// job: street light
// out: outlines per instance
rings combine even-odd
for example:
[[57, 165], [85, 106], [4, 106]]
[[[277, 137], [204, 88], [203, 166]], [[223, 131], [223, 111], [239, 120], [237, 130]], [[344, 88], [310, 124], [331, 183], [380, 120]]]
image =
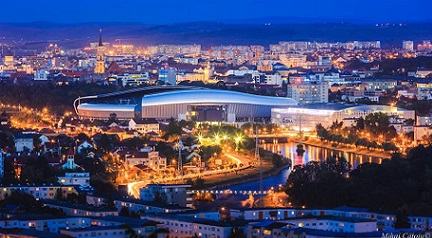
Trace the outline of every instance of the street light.
[[241, 135], [237, 135], [234, 140], [236, 145], [236, 149], [234, 150], [238, 151], [239, 142], [240, 144], [242, 142], [242, 138]]

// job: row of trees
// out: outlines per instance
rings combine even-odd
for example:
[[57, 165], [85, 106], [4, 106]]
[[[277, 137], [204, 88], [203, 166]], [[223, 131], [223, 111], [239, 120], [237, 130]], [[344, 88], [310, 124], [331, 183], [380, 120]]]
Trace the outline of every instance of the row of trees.
[[[62, 116], [65, 111], [73, 111], [73, 102], [77, 97], [82, 96], [92, 95], [115, 91], [117, 89], [112, 86], [105, 86], [94, 84], [90, 84], [79, 82], [66, 85], [66, 84], [61, 85], [45, 84], [23, 85], [19, 85], [4, 83], [0, 83], [0, 102], [7, 104], [18, 105], [18, 104], [32, 108], [47, 108], [52, 112], [58, 113]], [[40, 95], [42, 91], [43, 96]]]
[[360, 135], [356, 133], [349, 133], [346, 137], [338, 133], [334, 133], [329, 130], [325, 128], [320, 124], [317, 124], [316, 128], [316, 132], [318, 136], [321, 140], [330, 141], [330, 142], [348, 144], [353, 144], [357, 147], [365, 147], [369, 149], [373, 148], [374, 149], [382, 149], [385, 151], [389, 151], [394, 152], [398, 151], [398, 149], [393, 142], [387, 142], [377, 143], [377, 141], [373, 140], [372, 141], [368, 139], [360, 137]]
[[426, 215], [432, 214], [432, 147], [419, 146], [411, 150], [405, 159], [396, 153], [390, 160], [383, 160], [382, 164], [366, 163], [359, 165], [356, 169], [349, 172], [350, 164], [343, 158], [328, 160], [322, 163], [318, 162], [309, 162], [308, 164], [295, 166], [287, 181], [287, 187], [286, 192], [290, 197], [292, 203], [299, 206], [320, 207], [333, 207], [342, 206], [365, 207], [373, 211], [397, 213], [402, 208], [407, 214]]

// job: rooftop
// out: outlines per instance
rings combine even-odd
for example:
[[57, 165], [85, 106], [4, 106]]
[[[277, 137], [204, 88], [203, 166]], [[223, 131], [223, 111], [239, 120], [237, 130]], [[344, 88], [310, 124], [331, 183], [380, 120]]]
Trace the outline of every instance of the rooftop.
[[110, 209], [103, 207], [98, 207], [82, 204], [75, 204], [67, 202], [63, 202], [54, 200], [43, 200], [41, 201], [45, 204], [57, 206], [61, 206], [61, 207], [77, 209], [82, 210], [94, 212], [117, 212], [117, 210], [113, 208], [114, 209]]

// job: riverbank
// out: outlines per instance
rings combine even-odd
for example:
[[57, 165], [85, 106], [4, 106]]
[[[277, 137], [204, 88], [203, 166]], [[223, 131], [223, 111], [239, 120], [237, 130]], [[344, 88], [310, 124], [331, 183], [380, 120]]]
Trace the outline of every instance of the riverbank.
[[[374, 150], [362, 149], [357, 148], [354, 146], [348, 146], [340, 144], [339, 143], [336, 147], [332, 146], [335, 143], [324, 142], [317, 139], [311, 138], [301, 142], [306, 145], [318, 147], [330, 150], [333, 150], [342, 152], [346, 152], [355, 153], [355, 154], [368, 156], [381, 158], [384, 159], [389, 159], [391, 158], [391, 154], [387, 152]], [[297, 143], [300, 141], [296, 140], [292, 140]]]
[[[216, 189], [224, 187], [228, 187], [240, 184], [252, 182], [260, 180], [260, 167], [254, 167], [240, 171], [236, 172], [238, 173], [233, 172], [219, 176], [213, 176], [208, 178], [204, 177], [203, 178], [205, 181], [205, 187], [202, 189]], [[291, 162], [288, 160], [284, 161], [284, 166], [276, 167], [272, 164], [271, 159], [273, 155], [273, 152], [265, 150], [264, 155], [262, 159], [262, 179], [264, 179], [280, 174], [283, 170], [288, 168], [291, 166]]]

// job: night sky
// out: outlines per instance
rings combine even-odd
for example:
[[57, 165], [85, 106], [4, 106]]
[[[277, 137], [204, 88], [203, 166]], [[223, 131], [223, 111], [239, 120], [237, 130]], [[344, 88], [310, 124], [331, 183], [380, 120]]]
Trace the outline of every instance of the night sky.
[[147, 0], [26, 0], [17, 1], [4, 0], [1, 5], [2, 11], [0, 22], [25, 22], [44, 21], [64, 23], [95, 22], [139, 22], [149, 24], [157, 24], [202, 21], [218, 21], [229, 22], [233, 20], [278, 17], [293, 19], [313, 19], [313, 21], [344, 21], [362, 23], [375, 23], [390, 22], [394, 23], [427, 21], [432, 23], [432, 0], [426, 0], [301, 0], [297, 1], [289, 0], [164, 0], [157, 1]]

